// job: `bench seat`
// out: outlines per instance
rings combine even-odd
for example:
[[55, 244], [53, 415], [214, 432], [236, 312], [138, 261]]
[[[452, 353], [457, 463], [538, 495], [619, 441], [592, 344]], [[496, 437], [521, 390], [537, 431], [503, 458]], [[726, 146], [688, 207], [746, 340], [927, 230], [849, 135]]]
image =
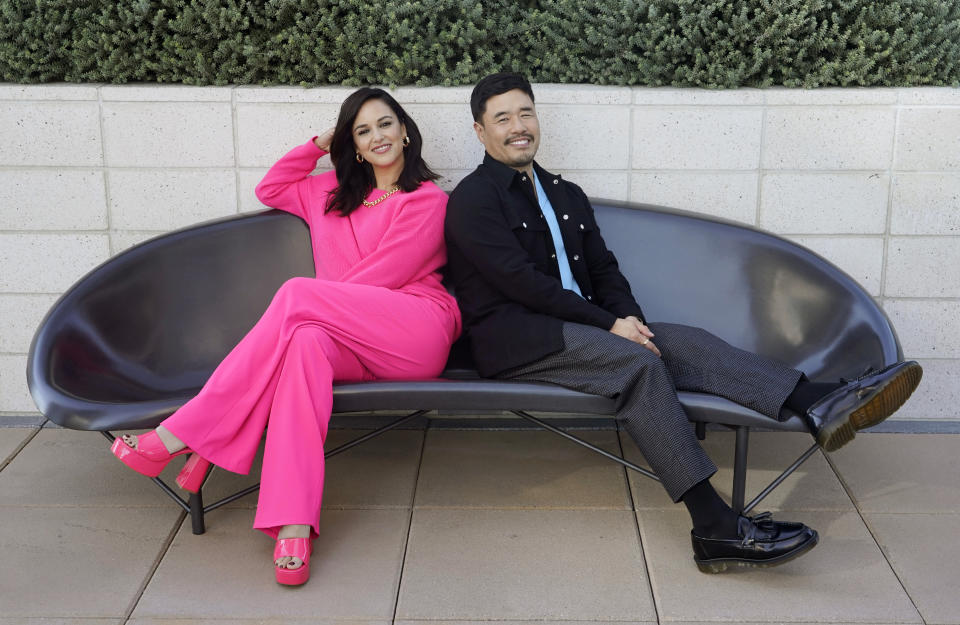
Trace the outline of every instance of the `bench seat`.
[[[113, 257], [80, 280], [56, 302], [37, 330], [30, 349], [27, 376], [32, 396], [44, 416], [63, 427], [104, 432], [154, 427], [196, 393], [219, 362], [257, 320], [281, 284], [291, 277], [315, 275], [307, 228], [299, 218], [273, 209], [205, 223], [154, 238]], [[597, 220], [648, 319], [701, 326], [736, 346], [773, 357], [807, 373], [811, 380], [858, 376], [866, 366], [880, 367], [903, 359], [893, 326], [871, 296], [852, 278], [816, 254], [781, 237], [743, 225], [663, 207], [593, 199]], [[613, 400], [545, 384], [479, 379], [463, 343], [456, 344], [441, 380], [377, 381], [334, 385], [334, 413], [389, 411], [420, 414], [433, 410], [507, 411], [532, 420], [527, 412], [613, 415]], [[692, 422], [728, 425], [738, 431], [734, 496], [736, 506], [743, 508], [747, 434], [752, 427], [799, 432], [807, 430], [798, 416], [778, 423], [720, 397], [682, 391], [679, 396]], [[182, 504], [194, 513], [194, 530], [202, 529], [202, 500]]]

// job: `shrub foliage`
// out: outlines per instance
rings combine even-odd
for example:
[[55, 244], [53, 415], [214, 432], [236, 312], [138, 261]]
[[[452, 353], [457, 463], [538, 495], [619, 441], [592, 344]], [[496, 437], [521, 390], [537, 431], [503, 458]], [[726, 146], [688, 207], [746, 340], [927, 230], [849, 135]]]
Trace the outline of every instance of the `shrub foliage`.
[[692, 86], [729, 88], [741, 86], [903, 86], [960, 84], [960, 1], [950, 0], [519, 0], [151, 0], [0, 0], [0, 73], [4, 81], [39, 83], [53, 81], [122, 83], [140, 81], [192, 84], [378, 84], [467, 85], [489, 72], [507, 69], [522, 71], [536, 82]]

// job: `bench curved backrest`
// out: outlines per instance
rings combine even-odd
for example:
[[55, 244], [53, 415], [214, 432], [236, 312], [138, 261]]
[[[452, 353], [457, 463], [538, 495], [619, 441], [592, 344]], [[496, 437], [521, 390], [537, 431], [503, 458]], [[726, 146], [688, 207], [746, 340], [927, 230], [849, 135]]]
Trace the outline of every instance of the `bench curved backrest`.
[[[154, 426], [197, 392], [214, 368], [257, 320], [280, 285], [290, 277], [315, 275], [308, 233], [302, 220], [279, 211], [266, 211], [207, 223], [157, 237], [116, 256], [89, 273], [58, 300], [39, 327], [31, 346], [27, 375], [32, 397], [46, 417], [68, 428], [101, 430]], [[667, 320], [701, 326], [741, 347], [778, 358], [819, 378], [856, 375], [864, 365], [879, 366], [899, 359], [899, 345], [889, 321], [865, 291], [843, 272], [816, 255], [784, 239], [743, 226], [665, 208], [597, 200], [594, 204], [603, 235], [616, 254], [649, 320]]]

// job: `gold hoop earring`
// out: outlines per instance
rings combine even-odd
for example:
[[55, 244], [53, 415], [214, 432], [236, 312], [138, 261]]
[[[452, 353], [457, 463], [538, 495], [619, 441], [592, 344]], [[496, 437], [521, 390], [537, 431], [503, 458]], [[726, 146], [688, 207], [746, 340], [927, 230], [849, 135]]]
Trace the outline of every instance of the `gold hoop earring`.
[[364, 161], [364, 160], [360, 153], [358, 151], [356, 154], [356, 160], [357, 162], [362, 164]]
[[409, 136], [405, 136], [402, 141], [403, 146], [406, 147], [410, 145], [410, 140]]

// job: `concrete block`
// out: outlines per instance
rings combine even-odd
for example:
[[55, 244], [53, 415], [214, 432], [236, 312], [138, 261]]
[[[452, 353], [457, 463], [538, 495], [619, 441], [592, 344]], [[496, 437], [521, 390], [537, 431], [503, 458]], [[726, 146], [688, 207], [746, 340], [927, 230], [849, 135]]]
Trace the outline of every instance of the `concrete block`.
[[900, 113], [897, 136], [897, 151], [894, 165], [896, 169], [913, 170], [960, 170], [960, 108], [903, 108]]
[[883, 306], [895, 327], [905, 354], [909, 354], [911, 358], [960, 358], [960, 300], [913, 300], [885, 299]]
[[634, 172], [631, 176], [630, 201], [655, 204], [699, 212], [752, 225], [756, 220], [757, 186], [758, 173], [749, 172], [732, 172], [716, 173], [694, 172]]
[[0, 143], [0, 165], [21, 166], [37, 165], [46, 166], [90, 166], [101, 165], [103, 160], [97, 102], [59, 102], [9, 101], [0, 103], [0, 134], [4, 138]]
[[[473, 86], [451, 87], [423, 87], [407, 86], [387, 90], [406, 108], [407, 104], [417, 103], [438, 104], [457, 104], [466, 107], [469, 111], [469, 104]], [[539, 85], [533, 85], [536, 97]]]
[[870, 294], [877, 297], [880, 293], [883, 258], [883, 237], [836, 237], [792, 236], [791, 240], [818, 253], [854, 278]]
[[[921, 383], [908, 402], [896, 415], [896, 419], [915, 420], [934, 420], [957, 421], [957, 407], [960, 403], [960, 384], [956, 381], [960, 380], [960, 359], [921, 359], [919, 363], [923, 366], [924, 374]], [[912, 357], [907, 353], [906, 358]]]
[[104, 234], [14, 234], [0, 233], [0, 265], [4, 270], [0, 275], [0, 292], [13, 293], [61, 293], [85, 273], [106, 259], [109, 254], [108, 235]]
[[100, 88], [101, 100], [106, 101], [153, 102], [231, 102], [232, 87], [208, 87], [173, 85], [143, 85], [129, 84], [127, 85], [106, 85]]
[[442, 177], [434, 182], [442, 189], [449, 194], [465, 177], [473, 171], [473, 169], [441, 169], [435, 171]]
[[931, 105], [944, 104], [953, 105], [960, 104], [960, 89], [953, 87], [921, 87], [917, 88], [904, 88], [896, 89], [899, 96], [899, 103], [902, 105]]
[[816, 89], [786, 88], [779, 87], [764, 90], [767, 105], [860, 105], [883, 104], [896, 104], [898, 99], [897, 90], [886, 88], [820, 88]]
[[766, 173], [762, 179], [759, 226], [776, 232], [808, 234], [848, 234], [884, 233], [886, 224], [887, 194], [890, 178], [884, 173], [870, 172], [826, 174], [802, 173]]
[[697, 88], [635, 87], [632, 89], [634, 105], [678, 106], [729, 105], [735, 106], [746, 105], [762, 105], [764, 101], [764, 90], [744, 88], [726, 90], [701, 89]]
[[888, 247], [886, 281], [884, 293], [887, 297], [960, 297], [960, 271], [956, 271], [960, 264], [960, 240], [956, 237], [890, 237]]
[[[236, 133], [238, 144], [238, 165], [245, 167], [270, 167], [289, 150], [306, 142], [326, 129], [335, 125], [339, 108], [336, 104], [303, 103], [299, 104], [237, 104], [236, 109]], [[329, 156], [320, 159], [320, 167], [330, 168]]]
[[760, 160], [761, 128], [762, 112], [760, 108], [744, 108], [699, 107], [695, 108], [645, 108], [633, 110], [633, 145], [632, 168], [637, 169], [756, 169]]
[[132, 247], [155, 237], [165, 234], [165, 231], [142, 231], [138, 232], [118, 231], [112, 231], [110, 234], [110, 244], [111, 256], [116, 255]]
[[227, 103], [183, 102], [156, 103], [148, 102], [103, 102], [103, 111], [105, 152], [107, 165], [123, 167], [217, 167], [234, 165], [234, 156], [231, 105]]
[[0, 100], [67, 101], [88, 101], [97, 100], [97, 85], [82, 85], [66, 83], [55, 84], [28, 85], [12, 84], [0, 84]]
[[107, 228], [105, 188], [102, 170], [70, 169], [13, 169], [0, 171], [0, 230], [92, 230]]
[[836, 106], [814, 107], [771, 107], [766, 113], [762, 167], [774, 169], [888, 169], [891, 160], [895, 119], [894, 107]]
[[927, 174], [923, 173], [899, 173], [894, 176], [892, 195], [892, 208], [890, 230], [892, 234], [937, 234], [960, 235], [960, 172], [954, 173]]
[[45, 294], [0, 294], [0, 341], [0, 352], [15, 353], [27, 353], [33, 336], [42, 319], [57, 299], [57, 295]]
[[318, 103], [339, 105], [348, 95], [354, 92], [357, 88], [328, 86], [315, 88], [239, 86], [234, 88], [234, 101], [238, 103]]
[[589, 197], [623, 201], [627, 201], [629, 194], [629, 173], [625, 171], [590, 171], [565, 170], [556, 172], [564, 179], [581, 187]]
[[116, 169], [109, 173], [111, 227], [122, 230], [170, 230], [237, 213], [237, 195], [235, 175], [233, 169], [195, 170], [158, 170]]
[[[433, 170], [447, 169], [471, 169], [480, 164], [483, 158], [484, 150], [473, 129], [473, 120], [468, 106], [446, 104], [442, 105], [413, 104], [403, 107], [416, 122], [422, 134], [424, 143], [423, 156]], [[549, 168], [557, 165], [544, 165]]]
[[[545, 104], [537, 108], [541, 131], [540, 148], [537, 155], [537, 161], [549, 170], [586, 168], [595, 169], [624, 169], [629, 167], [629, 150], [630, 120], [628, 107], [562, 106]], [[479, 159], [472, 164], [479, 164]]]
[[[631, 89], [627, 87], [589, 85], [541, 84], [532, 85], [537, 105], [546, 104], [568, 104], [601, 105], [609, 104], [630, 105], [632, 97]], [[462, 101], [469, 108], [470, 94], [466, 93]]]
[[237, 179], [239, 203], [239, 212], [251, 212], [263, 210], [269, 208], [260, 202], [255, 193], [256, 186], [261, 181], [269, 168], [264, 167], [262, 168], [243, 168], [238, 170], [237, 175]]
[[26, 380], [27, 354], [1, 354], [0, 359], [0, 412], [14, 412], [22, 414], [36, 412], [37, 409], [29, 393]]

